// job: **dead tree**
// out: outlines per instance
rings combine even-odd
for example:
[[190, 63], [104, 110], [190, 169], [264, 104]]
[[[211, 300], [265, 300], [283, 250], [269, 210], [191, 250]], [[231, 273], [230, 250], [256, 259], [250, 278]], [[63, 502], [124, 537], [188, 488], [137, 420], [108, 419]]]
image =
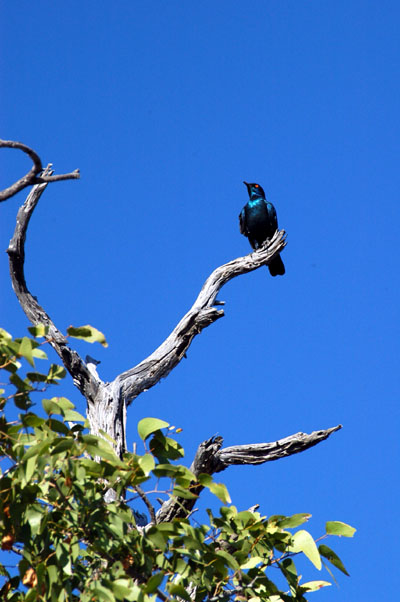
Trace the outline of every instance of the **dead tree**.
[[[109, 383], [103, 382], [97, 372], [95, 362], [88, 355], [85, 362], [71, 346], [68, 340], [57, 328], [50, 317], [27, 288], [24, 271], [26, 233], [33, 212], [49, 182], [79, 177], [79, 170], [60, 176], [54, 176], [50, 164], [42, 171], [42, 164], [37, 154], [27, 146], [16, 142], [0, 141], [0, 147], [18, 148], [32, 157], [34, 165], [31, 171], [17, 182], [0, 193], [0, 201], [5, 200], [29, 185], [34, 184], [25, 202], [18, 211], [15, 231], [8, 248], [12, 286], [23, 310], [33, 325], [42, 324], [48, 328], [47, 340], [59, 356], [74, 383], [87, 401], [87, 415], [92, 433], [97, 434], [103, 431], [113, 439], [116, 452], [120, 458], [126, 450], [126, 420], [127, 408], [136, 397], [156, 384], [173, 370], [185, 355], [194, 337], [211, 324], [224, 316], [223, 302], [216, 300], [221, 287], [233, 278], [267, 265], [286, 246], [285, 231], [277, 231], [271, 240], [260, 249], [245, 256], [237, 258], [215, 269], [205, 282], [193, 305], [163, 343], [149, 356], [137, 365], [118, 375]], [[251, 465], [275, 460], [304, 451], [324, 440], [342, 427], [339, 425], [328, 429], [316, 431], [310, 434], [298, 433], [271, 443], [240, 445], [222, 449], [222, 437], [211, 438], [200, 444], [191, 468], [196, 477], [202, 473], [212, 474], [221, 471], [234, 464]], [[156, 515], [150, 506], [149, 511], [153, 521], [169, 521], [176, 517], [186, 515], [193, 509], [193, 500], [170, 498], [161, 507]], [[202, 486], [198, 483], [194, 492], [200, 493]]]

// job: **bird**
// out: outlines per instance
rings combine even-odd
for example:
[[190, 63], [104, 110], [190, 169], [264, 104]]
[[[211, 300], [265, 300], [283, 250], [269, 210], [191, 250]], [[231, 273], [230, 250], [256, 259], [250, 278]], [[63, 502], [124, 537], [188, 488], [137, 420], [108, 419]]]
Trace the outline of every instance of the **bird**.
[[[263, 188], [258, 183], [250, 183], [243, 181], [247, 188], [250, 199], [244, 207], [239, 215], [240, 232], [247, 237], [253, 249], [257, 251], [266, 241], [272, 237], [278, 228], [278, 224], [276, 210], [272, 203], [266, 200]], [[279, 253], [268, 265], [269, 271], [272, 276], [285, 275], [285, 267]]]

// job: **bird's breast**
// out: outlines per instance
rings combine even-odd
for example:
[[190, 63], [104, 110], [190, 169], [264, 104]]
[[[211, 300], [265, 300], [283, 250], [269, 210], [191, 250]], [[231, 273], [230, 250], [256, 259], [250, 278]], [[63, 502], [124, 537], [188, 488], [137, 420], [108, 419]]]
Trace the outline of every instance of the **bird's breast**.
[[277, 224], [276, 215], [271, 204], [262, 199], [255, 201], [251, 201], [246, 205], [245, 212], [245, 219], [247, 231], [252, 235], [260, 242], [272, 236], [277, 228]]

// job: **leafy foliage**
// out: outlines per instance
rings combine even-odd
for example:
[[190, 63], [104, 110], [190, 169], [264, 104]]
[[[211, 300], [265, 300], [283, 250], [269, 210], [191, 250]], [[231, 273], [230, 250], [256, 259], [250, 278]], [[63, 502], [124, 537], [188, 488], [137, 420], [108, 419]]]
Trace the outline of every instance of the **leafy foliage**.
[[[155, 600], [222, 601], [231, 599], [274, 602], [294, 600], [302, 601], [307, 591], [315, 591], [330, 583], [320, 580], [301, 584], [294, 561], [297, 554], [303, 553], [317, 569], [321, 569], [321, 556], [342, 572], [348, 574], [340, 558], [325, 544], [318, 545], [305, 529], [295, 530], [311, 518], [308, 514], [264, 517], [256, 511], [239, 511], [231, 504], [227, 487], [214, 481], [210, 475], [200, 475], [198, 483], [190, 470], [173, 462], [182, 458], [183, 450], [176, 441], [161, 431], [169, 425], [160, 419], [149, 418], [139, 422], [138, 431], [143, 441], [147, 440], [143, 455], [128, 453], [120, 460], [107, 439], [89, 434], [85, 420], [64, 396], [42, 399], [42, 412], [33, 412], [33, 396], [58, 383], [66, 375], [63, 368], [52, 364], [46, 374], [36, 371], [35, 360], [47, 358], [38, 340], [27, 337], [13, 340], [7, 332], [0, 330], [0, 366], [7, 375], [12, 392], [1, 390], [0, 444], [2, 468], [0, 476], [0, 537], [3, 549], [16, 563], [15, 571], [0, 565], [5, 582], [0, 592], [3, 600], [90, 601], [94, 600], [151, 602]], [[166, 476], [172, 481], [169, 496], [192, 497], [194, 484], [206, 487], [224, 503], [217, 516], [208, 509], [208, 524], [200, 524], [188, 518], [137, 527], [129, 498], [136, 499], [141, 485]], [[324, 537], [330, 534], [351, 537], [355, 529], [343, 523], [329, 522]], [[284, 592], [270, 578], [274, 567], [280, 572], [286, 584]], [[111, 487], [116, 494], [115, 501], [106, 504], [104, 496]], [[41, 326], [30, 331], [37, 337], [47, 334]], [[17, 420], [7, 419], [5, 411], [16, 412], [20, 413]], [[22, 359], [26, 360], [29, 370], [23, 374]]]
[[86, 326], [76, 327], [70, 326], [67, 330], [67, 334], [72, 337], [85, 340], [85, 341], [90, 343], [99, 342], [103, 347], [108, 347], [108, 344], [105, 338], [104, 334], [94, 327], [90, 325], [84, 325]]

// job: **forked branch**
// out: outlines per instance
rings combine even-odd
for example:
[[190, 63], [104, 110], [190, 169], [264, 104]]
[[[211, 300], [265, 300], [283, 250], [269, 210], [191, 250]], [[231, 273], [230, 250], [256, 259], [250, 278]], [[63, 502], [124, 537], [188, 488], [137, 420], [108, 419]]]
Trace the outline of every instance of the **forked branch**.
[[33, 165], [30, 171], [24, 176], [7, 188], [1, 191], [0, 192], [0, 202], [7, 200], [28, 186], [35, 185], [41, 183], [47, 183], [64, 180], [77, 179], [80, 177], [79, 169], [67, 174], [54, 175], [47, 173], [41, 173], [43, 170], [41, 159], [34, 150], [21, 142], [13, 141], [0, 140], [0, 148], [11, 148], [21, 150], [30, 157], [33, 162]]
[[[192, 307], [182, 319], [170, 335], [155, 352], [135, 367], [123, 373], [110, 383], [104, 383], [90, 363], [86, 364], [75, 350], [71, 349], [66, 338], [56, 327], [50, 317], [27, 288], [24, 272], [25, 244], [27, 229], [34, 210], [53, 173], [49, 165], [40, 177], [43, 183], [35, 185], [18, 212], [15, 232], [8, 249], [12, 285], [22, 308], [30, 321], [35, 325], [42, 324], [48, 327], [48, 340], [58, 354], [74, 382], [88, 402], [88, 415], [93, 433], [105, 430], [115, 441], [115, 449], [120, 456], [126, 448], [125, 433], [126, 407], [133, 399], [168, 375], [173, 368], [181, 361], [195, 336], [208, 326], [224, 315], [223, 310], [215, 307], [222, 305], [215, 298], [223, 285], [233, 278], [268, 264], [277, 253], [281, 252], [286, 244], [284, 231], [277, 231], [271, 241], [258, 251], [236, 259], [214, 270], [205, 283]], [[41, 162], [35, 153], [26, 147], [26, 151], [30, 154], [38, 171]], [[13, 143], [18, 148], [25, 145]]]
[[[222, 286], [235, 277], [249, 272], [269, 263], [274, 256], [282, 251], [286, 244], [284, 230], [276, 232], [272, 239], [262, 248], [248, 255], [236, 259], [215, 269], [204, 284], [194, 304], [165, 341], [147, 358], [133, 368], [119, 375], [107, 387], [113, 399], [118, 399], [120, 404], [129, 404], [141, 393], [147, 390], [169, 374], [183, 358], [193, 339], [197, 335], [205, 328], [224, 315], [224, 311], [214, 306], [222, 304], [215, 300]], [[40, 179], [45, 183], [35, 185], [18, 212], [15, 232], [7, 251], [10, 259], [10, 270], [13, 288], [24, 311], [29, 319], [34, 325], [43, 324], [49, 327], [48, 339], [62, 360], [66, 368], [70, 373], [76, 385], [88, 401], [93, 401], [99, 386], [104, 385], [99, 378], [94, 376], [77, 353], [69, 348], [66, 339], [56, 327], [48, 315], [27, 288], [24, 274], [25, 244], [26, 234], [30, 219], [37, 204], [53, 173], [48, 165]], [[35, 153], [26, 147], [31, 154], [37, 168], [41, 165], [40, 160]], [[116, 414], [122, 413], [120, 406]]]
[[[235, 277], [249, 272], [267, 264], [286, 246], [285, 231], [277, 231], [271, 240], [260, 249], [248, 255], [236, 259], [215, 269], [206, 281], [192, 307], [161, 346], [135, 367], [121, 374], [112, 383], [104, 383], [95, 370], [95, 360], [89, 358], [86, 365], [78, 353], [69, 347], [67, 339], [56, 327], [49, 316], [27, 288], [24, 271], [26, 233], [31, 216], [48, 182], [79, 177], [78, 172], [54, 177], [49, 165], [39, 177], [42, 168], [41, 161], [35, 152], [20, 143], [0, 141], [0, 145], [23, 150], [32, 158], [34, 165], [30, 173], [0, 194], [0, 201], [4, 200], [30, 184], [35, 184], [25, 202], [18, 211], [16, 227], [8, 249], [12, 285], [22, 308], [33, 325], [43, 324], [48, 327], [47, 339], [58, 354], [77, 386], [88, 402], [88, 415], [92, 432], [98, 433], [103, 430], [114, 438], [116, 452], [121, 458], [126, 448], [125, 439], [126, 406], [140, 394], [167, 376], [185, 355], [194, 337], [225, 314], [222, 309], [217, 309], [222, 303], [217, 301], [217, 296], [222, 286]], [[309, 434], [299, 433], [272, 443], [233, 446], [222, 449], [222, 437], [211, 438], [200, 445], [190, 468], [197, 478], [201, 473], [212, 474], [219, 472], [234, 464], [249, 465], [259, 464], [275, 460], [301, 452], [319, 443], [342, 427], [338, 426]], [[137, 490], [148, 505], [152, 522], [169, 521], [176, 517], [185, 516], [193, 509], [195, 501], [179, 498], [172, 498], [163, 504], [156, 516], [144, 493]], [[193, 482], [193, 491], [198, 495], [203, 488], [198, 482]]]

